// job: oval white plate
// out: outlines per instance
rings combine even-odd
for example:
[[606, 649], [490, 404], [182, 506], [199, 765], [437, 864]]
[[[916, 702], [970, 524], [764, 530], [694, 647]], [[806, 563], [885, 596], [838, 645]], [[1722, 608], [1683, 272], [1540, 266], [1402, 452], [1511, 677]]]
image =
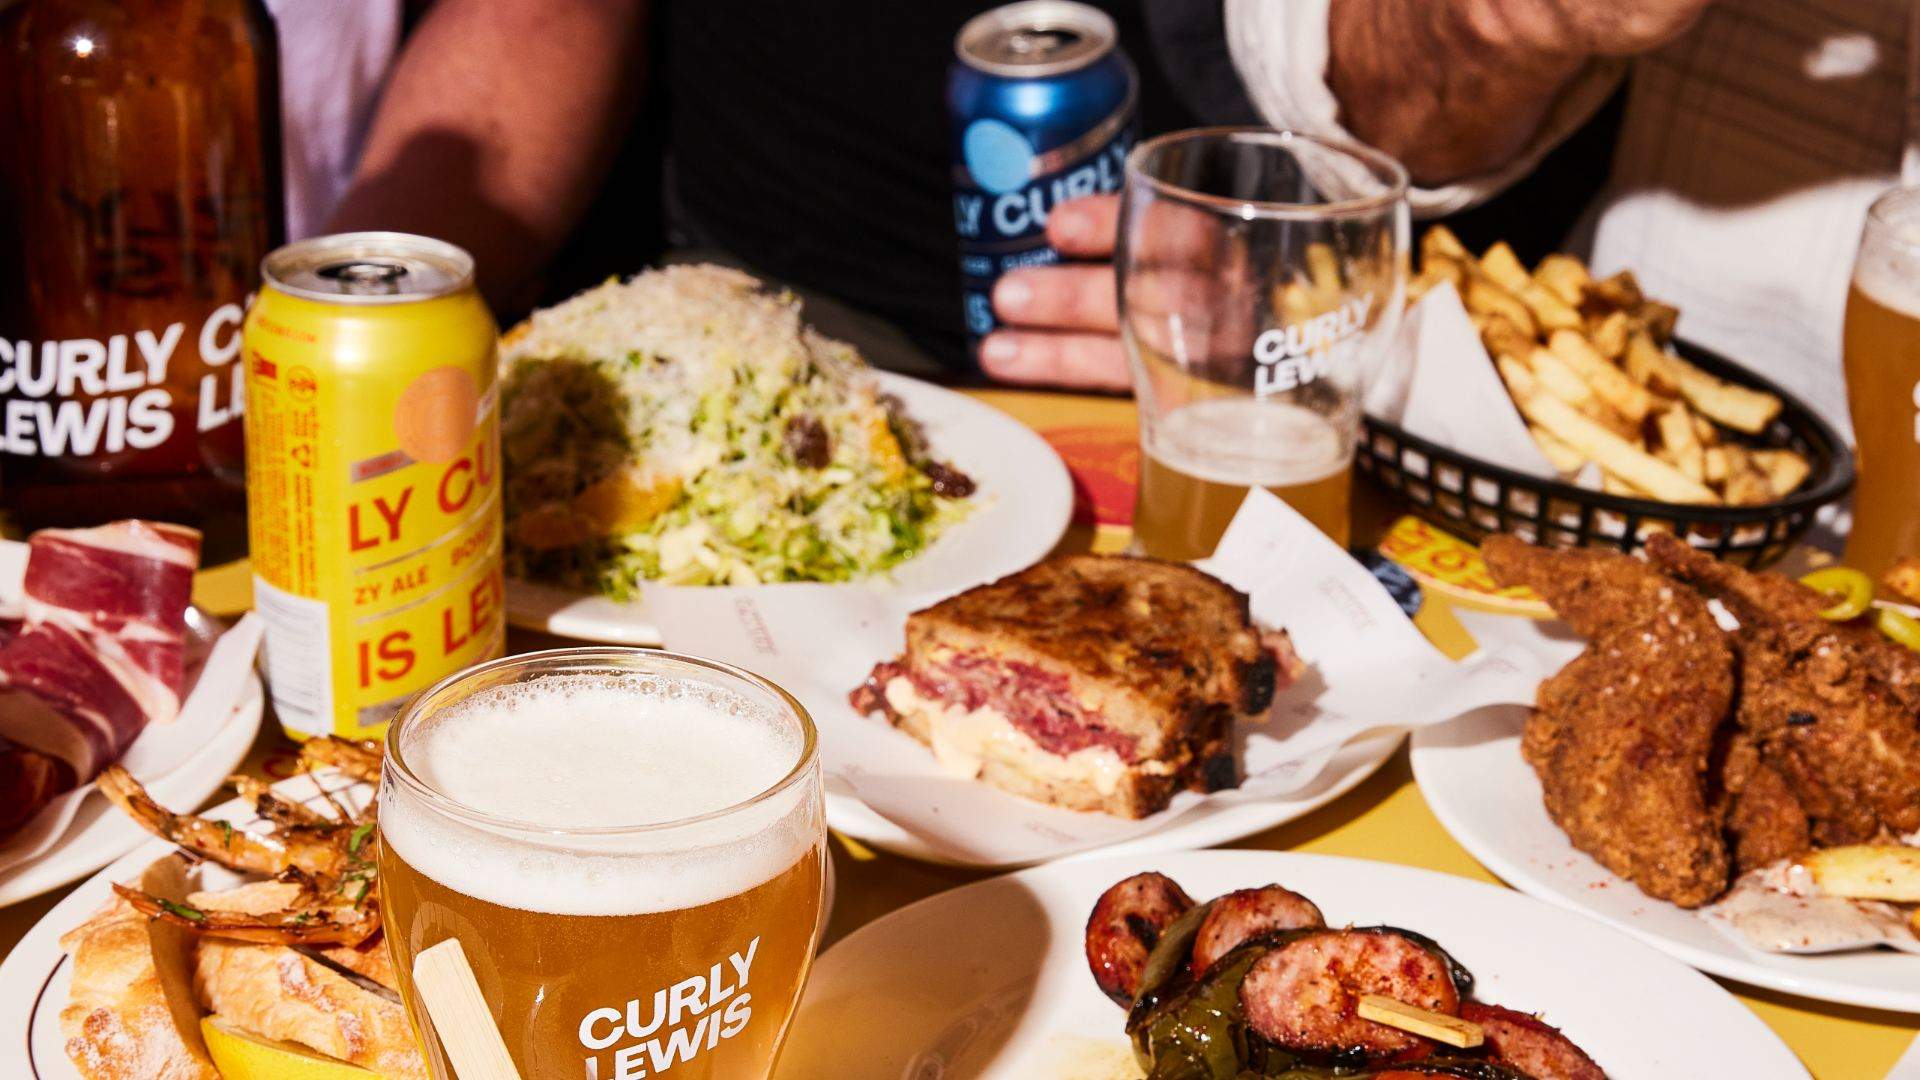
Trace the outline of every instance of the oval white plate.
[[[142, 832], [148, 841], [116, 860], [57, 904], [27, 933], [0, 966], [0, 1031], [22, 1032], [26, 1036], [0, 1040], [0, 1076], [52, 1080], [83, 1080], [66, 1056], [58, 1016], [69, 1000], [71, 966], [58, 943], [61, 935], [90, 916], [109, 898], [111, 882], [133, 880], [146, 867], [175, 848]], [[330, 775], [324, 782], [303, 774], [273, 785], [277, 794], [323, 809], [320, 784], [356, 812], [373, 788]], [[231, 821], [244, 828], [259, 822], [246, 802], [237, 798], [208, 809], [203, 816]], [[836, 897], [836, 873], [829, 857], [823, 884], [824, 898], [818, 926], [827, 926]], [[225, 869], [211, 868], [225, 876]]]
[[[1065, 857], [1083, 859], [1123, 855], [1137, 856], [1207, 847], [1240, 839], [1296, 820], [1338, 798], [1374, 774], [1397, 749], [1405, 735], [1395, 732], [1358, 739], [1341, 748], [1312, 783], [1286, 797], [1245, 801], [1226, 799], [1205, 800], [1157, 831]], [[883, 850], [922, 861], [979, 868], [981, 864], [955, 861], [852, 796], [828, 790], [826, 798], [829, 822], [835, 830]]]
[[1084, 922], [1098, 894], [1119, 878], [1149, 868], [1168, 873], [1197, 898], [1276, 880], [1310, 897], [1337, 923], [1398, 925], [1435, 937], [1476, 975], [1480, 999], [1545, 1014], [1615, 1077], [1806, 1077], [1794, 1056], [1754, 1014], [1707, 978], [1602, 926], [1509, 891], [1452, 876], [1381, 863], [1303, 854], [1234, 851], [1057, 863], [943, 893], [883, 918], [832, 947], [816, 964], [778, 1080], [896, 1080], [901, 1077], [1061, 1080], [1090, 1053], [1124, 1048], [1123, 1013], [1095, 988], [1083, 957]]
[[1524, 710], [1502, 707], [1474, 712], [1450, 723], [1415, 732], [1411, 754], [1416, 782], [1434, 813], [1454, 838], [1492, 872], [1525, 893], [1585, 914], [1628, 933], [1698, 969], [1760, 987], [1837, 1003], [1920, 1013], [1920, 956], [1877, 950], [1819, 956], [1788, 956], [1758, 952], [1717, 929], [1702, 916], [1650, 898], [1573, 847], [1545, 811], [1539, 781], [1521, 755], [1519, 745]]
[[[1051, 552], [1070, 523], [1073, 501], [1071, 478], [1058, 455], [1038, 434], [999, 410], [951, 390], [893, 373], [877, 372], [882, 389], [901, 398], [909, 415], [920, 423], [937, 457], [949, 461], [977, 483], [975, 510], [918, 556], [896, 568], [880, 586], [904, 596], [935, 599], [1027, 567]], [[513, 625], [579, 639], [631, 645], [660, 645], [661, 636], [639, 603], [620, 603], [604, 597], [511, 579], [506, 584], [507, 617]], [[874, 587], [868, 582], [847, 584], [851, 588]]]

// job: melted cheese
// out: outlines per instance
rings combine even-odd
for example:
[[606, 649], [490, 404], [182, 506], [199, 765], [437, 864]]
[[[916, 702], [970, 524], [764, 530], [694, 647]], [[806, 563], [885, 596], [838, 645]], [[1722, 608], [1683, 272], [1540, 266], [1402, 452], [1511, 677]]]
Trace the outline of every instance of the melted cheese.
[[[1052, 783], [1090, 786], [1104, 797], [1114, 793], [1130, 771], [1126, 763], [1109, 747], [1088, 747], [1063, 755], [1048, 751], [990, 705], [971, 710], [922, 697], [907, 677], [895, 676], [884, 686], [887, 703], [899, 714], [926, 718], [933, 753], [944, 769], [959, 778], [978, 779], [987, 761], [997, 762]], [[1142, 771], [1162, 774], [1171, 768], [1163, 763], [1152, 762], [1137, 766]]]

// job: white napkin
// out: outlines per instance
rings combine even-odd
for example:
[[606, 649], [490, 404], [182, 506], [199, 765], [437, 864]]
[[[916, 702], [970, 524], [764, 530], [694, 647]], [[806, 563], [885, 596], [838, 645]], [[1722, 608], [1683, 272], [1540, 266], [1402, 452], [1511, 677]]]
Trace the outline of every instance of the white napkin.
[[[179, 715], [168, 724], [148, 724], [119, 761], [143, 785], [149, 786], [180, 768], [232, 717], [242, 695], [261, 640], [262, 624], [251, 612], [214, 642], [197, 672], [189, 672], [189, 684]], [[51, 849], [66, 832], [94, 784], [88, 783], [51, 801], [26, 825], [0, 842], [0, 873], [41, 856]], [[0, 612], [19, 609], [28, 545], [18, 541], [0, 541]]]
[[1445, 281], [1434, 287], [1407, 313], [1394, 350], [1401, 367], [1380, 377], [1366, 402], [1368, 412], [1428, 441], [1537, 477], [1554, 479], [1558, 474], [1536, 445], [1488, 355], [1454, 287]]
[[1920, 1037], [1916, 1037], [1906, 1052], [1895, 1064], [1887, 1075], [1886, 1080], [1920, 1080]]
[[1522, 651], [1494, 653], [1453, 665], [1426, 642], [1372, 575], [1279, 499], [1257, 488], [1240, 510], [1206, 569], [1250, 593], [1255, 619], [1287, 629], [1310, 669], [1300, 684], [1281, 694], [1266, 725], [1244, 725], [1241, 735], [1247, 781], [1240, 789], [1209, 795], [1182, 792], [1168, 809], [1141, 822], [1068, 811], [1020, 799], [942, 770], [926, 747], [878, 719], [856, 715], [846, 699], [875, 663], [899, 654], [908, 605], [881, 592], [832, 586], [725, 590], [727, 603], [688, 597], [685, 590], [648, 590], [645, 599], [670, 649], [730, 661], [775, 681], [804, 703], [818, 725], [829, 792], [857, 799], [952, 862], [1000, 866], [1046, 860], [1154, 832], [1209, 799], [1249, 800], [1282, 796], [1309, 784], [1338, 748], [1365, 732], [1436, 724], [1485, 703], [1529, 703], [1546, 670]]

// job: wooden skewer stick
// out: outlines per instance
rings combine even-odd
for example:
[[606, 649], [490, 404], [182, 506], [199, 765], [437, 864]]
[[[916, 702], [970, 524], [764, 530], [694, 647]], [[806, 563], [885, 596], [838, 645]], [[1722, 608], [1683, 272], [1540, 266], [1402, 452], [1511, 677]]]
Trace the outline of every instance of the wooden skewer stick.
[[1466, 1049], [1482, 1046], [1484, 1035], [1481, 1026], [1457, 1017], [1421, 1008], [1381, 995], [1363, 995], [1357, 1009], [1359, 1017], [1459, 1048]]
[[507, 1050], [458, 939], [448, 939], [417, 954], [412, 965], [415, 990], [420, 994], [436, 1035], [461, 1080], [521, 1080], [521, 1076]]

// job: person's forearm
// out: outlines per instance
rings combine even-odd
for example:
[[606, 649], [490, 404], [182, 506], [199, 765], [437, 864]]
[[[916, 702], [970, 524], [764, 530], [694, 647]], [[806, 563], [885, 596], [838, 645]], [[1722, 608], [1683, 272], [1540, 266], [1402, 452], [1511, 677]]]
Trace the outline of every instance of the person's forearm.
[[1432, 186], [1497, 168], [1517, 156], [1535, 135], [1555, 98], [1580, 70], [1588, 56], [1534, 39], [1507, 8], [1531, 7], [1497, 0], [1331, 0], [1327, 83], [1340, 103], [1342, 124], [1356, 137], [1401, 159], [1417, 183]]
[[645, 0], [437, 0], [416, 28], [383, 93], [354, 182], [330, 223], [332, 230], [397, 229], [442, 237], [469, 249], [476, 256], [481, 287], [496, 306], [522, 307], [529, 284], [570, 232], [597, 188], [637, 103]]

